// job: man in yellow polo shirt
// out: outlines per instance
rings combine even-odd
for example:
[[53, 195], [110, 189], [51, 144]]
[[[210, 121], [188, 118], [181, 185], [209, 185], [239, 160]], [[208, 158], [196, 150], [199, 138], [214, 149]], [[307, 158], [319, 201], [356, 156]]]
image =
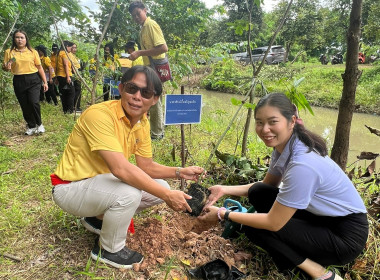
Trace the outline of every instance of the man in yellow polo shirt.
[[[202, 167], [193, 166], [182, 168], [164, 166], [153, 161], [152, 156], [150, 133], [150, 126], [145, 114], [158, 100], [162, 92], [162, 84], [154, 70], [146, 66], [136, 66], [131, 68], [123, 75], [119, 89], [121, 96], [121, 100], [113, 100], [93, 105], [83, 112], [70, 135], [62, 158], [55, 172], [51, 177], [53, 185], [53, 198], [59, 207], [71, 214], [83, 217], [82, 224], [90, 231], [100, 234], [100, 238], [96, 241], [91, 253], [93, 259], [97, 259], [118, 268], [131, 268], [134, 263], [140, 263], [144, 257], [138, 252], [128, 249], [125, 245], [129, 224], [134, 214], [148, 207], [164, 202], [171, 208], [177, 211], [192, 211], [186, 201], [190, 197], [182, 191], [171, 190], [167, 182], [161, 179], [170, 178], [181, 178], [195, 181], [203, 171]], [[129, 157], [135, 154], [136, 166], [129, 161]], [[96, 218], [104, 217], [102, 221]]]
[[[133, 1], [129, 7], [129, 11], [131, 14], [134, 21], [141, 26], [140, 37], [140, 44], [142, 49], [134, 52], [130, 54], [129, 59], [133, 61], [141, 56], [143, 57], [144, 65], [150, 65], [150, 61], [149, 56], [153, 59], [164, 59], [168, 50], [161, 28], [156, 22], [149, 17], [147, 17], [147, 10], [144, 4], [140, 1]], [[164, 122], [162, 106], [162, 97], [158, 100], [157, 104], [150, 109], [149, 114], [151, 129], [151, 138], [158, 140], [164, 138]]]

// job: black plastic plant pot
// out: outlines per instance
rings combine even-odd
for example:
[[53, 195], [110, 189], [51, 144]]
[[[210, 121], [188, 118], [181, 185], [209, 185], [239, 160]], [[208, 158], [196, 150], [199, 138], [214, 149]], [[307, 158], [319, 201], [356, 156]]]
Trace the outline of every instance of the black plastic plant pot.
[[192, 183], [188, 189], [187, 194], [193, 197], [191, 198], [193, 199], [188, 199], [187, 201], [192, 210], [191, 214], [190, 212], [189, 214], [196, 217], [200, 215], [206, 203], [207, 199], [210, 194], [210, 191], [206, 188], [196, 183]]

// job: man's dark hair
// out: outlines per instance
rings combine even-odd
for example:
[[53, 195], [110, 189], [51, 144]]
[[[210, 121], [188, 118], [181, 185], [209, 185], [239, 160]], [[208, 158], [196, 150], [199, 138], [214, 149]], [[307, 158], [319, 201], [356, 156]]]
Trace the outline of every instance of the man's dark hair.
[[135, 47], [135, 43], [136, 45], [135, 41], [129, 41], [125, 44], [124, 48], [125, 46], [125, 49], [130, 49], [130, 48], [134, 49]]
[[138, 73], [143, 73], [146, 75], [147, 87], [149, 89], [151, 89], [155, 91], [155, 96], [160, 96], [162, 93], [162, 83], [160, 79], [156, 73], [153, 69], [147, 66], [138, 65], [128, 69], [124, 74], [121, 80], [122, 85], [123, 84], [132, 80], [134, 76]]
[[133, 2], [129, 5], [129, 9], [128, 9], [131, 14], [132, 14], [132, 13], [135, 8], [139, 8], [143, 10], [144, 9], [146, 8], [143, 2], [139, 1], [135, 1]]
[[53, 43], [52, 46], [52, 51], [57, 51], [59, 47], [56, 43]]

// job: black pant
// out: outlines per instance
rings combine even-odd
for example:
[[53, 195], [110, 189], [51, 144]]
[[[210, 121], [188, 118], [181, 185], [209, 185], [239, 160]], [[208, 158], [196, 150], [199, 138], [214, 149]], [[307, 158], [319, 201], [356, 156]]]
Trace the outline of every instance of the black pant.
[[45, 99], [44, 97], [46, 96], [46, 101], [51, 104], [54, 103], [54, 105], [58, 105], [58, 102], [55, 91], [55, 87], [54, 83], [49, 83], [48, 81], [48, 90], [45, 92], [43, 92], [43, 86], [41, 87], [40, 94], [40, 101], [44, 101]]
[[15, 93], [23, 113], [24, 120], [26, 121], [29, 128], [33, 128], [42, 124], [41, 117], [40, 103], [39, 102], [40, 97], [41, 79], [37, 72], [32, 74], [15, 75], [13, 79], [13, 84]]
[[74, 82], [75, 95], [74, 100], [74, 104], [75, 110], [81, 110], [81, 81], [76, 79]]
[[[275, 232], [244, 226], [243, 230], [249, 239], [254, 243], [265, 250], [269, 253], [280, 270], [291, 269], [302, 263], [308, 258], [322, 265], [341, 265], [346, 264], [354, 260], [362, 251], [365, 245], [368, 235], [368, 223], [366, 214], [360, 213], [339, 217], [317, 216], [305, 210], [297, 210], [295, 214], [281, 230]], [[253, 205], [258, 213], [267, 213], [271, 208], [279, 191], [278, 188], [262, 183], [255, 183], [249, 190], [248, 194], [250, 203]]]
[[67, 83], [66, 77], [57, 76], [57, 77], [59, 84], [59, 91], [61, 94], [61, 101], [64, 114], [65, 113], [72, 113], [74, 110], [74, 106], [75, 90], [74, 85], [70, 84]]

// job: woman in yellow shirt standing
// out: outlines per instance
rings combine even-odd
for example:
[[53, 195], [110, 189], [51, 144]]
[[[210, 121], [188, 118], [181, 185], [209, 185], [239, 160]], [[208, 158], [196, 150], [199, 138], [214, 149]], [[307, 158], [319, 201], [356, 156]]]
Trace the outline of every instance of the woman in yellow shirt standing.
[[31, 48], [26, 32], [17, 29], [13, 34], [12, 39], [12, 44], [11, 48], [5, 51], [4, 60], [2, 67], [5, 71], [11, 71], [14, 76], [13, 79], [13, 83], [15, 94], [22, 110], [24, 119], [27, 124], [26, 135], [30, 135], [44, 133], [45, 129], [42, 123], [40, 105], [39, 101], [40, 97], [41, 79], [43, 83], [43, 90], [47, 92], [48, 88], [46, 77], [37, 51]]
[[55, 77], [55, 73], [50, 59], [47, 55], [47, 49], [44, 45], [40, 45], [35, 48], [37, 51], [39, 55], [41, 60], [41, 64], [44, 70], [46, 78], [48, 82], [48, 89], [45, 93], [41, 87], [40, 97], [40, 101], [44, 101], [44, 93], [46, 96], [46, 100], [49, 104], [50, 103], [54, 102], [54, 105], [58, 105], [58, 101], [55, 93], [54, 88], [53, 78]]
[[70, 52], [71, 54], [73, 43], [69, 41], [63, 41], [63, 45], [59, 51], [56, 63], [57, 63], [57, 70], [56, 75], [58, 80], [59, 86], [59, 91], [61, 95], [62, 108], [64, 113], [73, 113], [74, 109], [74, 104], [75, 92], [74, 85], [71, 78], [72, 76], [72, 64], [65, 52], [64, 47], [69, 55]]

